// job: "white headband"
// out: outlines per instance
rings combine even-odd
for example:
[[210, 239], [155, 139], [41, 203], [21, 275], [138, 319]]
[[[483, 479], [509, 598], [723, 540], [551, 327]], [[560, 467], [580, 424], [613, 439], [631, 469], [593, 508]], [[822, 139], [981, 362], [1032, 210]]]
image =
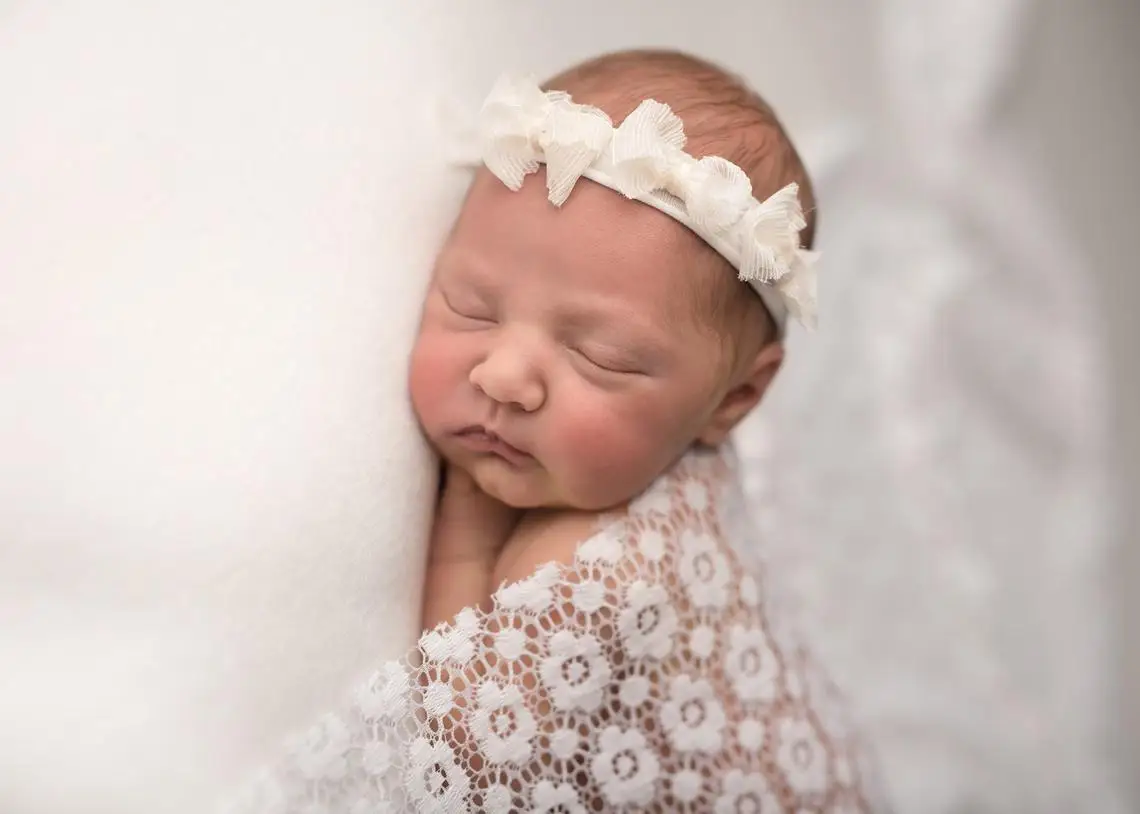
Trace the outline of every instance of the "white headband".
[[731, 162], [716, 155], [697, 159], [683, 151], [686, 139], [681, 121], [666, 104], [646, 99], [616, 128], [599, 108], [573, 103], [569, 94], [556, 91], [544, 92], [534, 80], [507, 76], [497, 82], [484, 103], [479, 117], [482, 163], [512, 191], [520, 189], [526, 176], [545, 164], [549, 200], [557, 207], [564, 203], [581, 176], [666, 213], [696, 233], [739, 271], [739, 279], [749, 283], [765, 302], [782, 335], [789, 315], [809, 327], [815, 325], [816, 302], [815, 253], [802, 249], [798, 233], [806, 226], [795, 183], [789, 184], [762, 202], [755, 200], [747, 173]]

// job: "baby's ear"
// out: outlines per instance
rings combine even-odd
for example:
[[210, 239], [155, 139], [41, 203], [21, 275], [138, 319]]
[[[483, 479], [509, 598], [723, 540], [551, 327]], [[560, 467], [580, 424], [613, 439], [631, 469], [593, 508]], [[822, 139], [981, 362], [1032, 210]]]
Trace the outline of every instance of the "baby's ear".
[[771, 341], [757, 353], [752, 362], [732, 383], [730, 388], [714, 411], [698, 439], [703, 445], [716, 446], [724, 442], [732, 430], [760, 401], [780, 367], [785, 356], [782, 341]]

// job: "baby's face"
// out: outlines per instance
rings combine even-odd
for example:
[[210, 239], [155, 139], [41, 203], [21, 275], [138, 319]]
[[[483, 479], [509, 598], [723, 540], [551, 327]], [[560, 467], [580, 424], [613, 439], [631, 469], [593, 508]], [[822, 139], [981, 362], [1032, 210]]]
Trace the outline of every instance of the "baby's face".
[[437, 262], [411, 364], [410, 389], [415, 411], [430, 440], [449, 461], [468, 470], [486, 492], [515, 507], [610, 508], [639, 494], [698, 437], [728, 387], [721, 338], [697, 320], [690, 298], [695, 235], [663, 214], [583, 179], [560, 211], [546, 201], [544, 173], [529, 176], [521, 192], [512, 192], [482, 170]]

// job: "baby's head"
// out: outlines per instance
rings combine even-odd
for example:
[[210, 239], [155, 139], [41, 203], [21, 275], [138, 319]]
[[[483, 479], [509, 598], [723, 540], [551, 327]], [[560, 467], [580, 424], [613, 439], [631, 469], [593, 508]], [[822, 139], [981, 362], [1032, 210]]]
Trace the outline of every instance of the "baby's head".
[[[448, 460], [468, 470], [486, 492], [516, 507], [610, 508], [636, 496], [693, 444], [718, 445], [760, 399], [781, 363], [783, 351], [774, 321], [753, 287], [737, 279], [736, 269], [698, 235], [667, 214], [583, 177], [560, 208], [549, 201], [544, 168], [528, 176], [518, 191], [512, 191], [486, 169], [480, 169], [436, 265], [411, 363], [410, 388], [414, 408], [427, 436]], [[740, 80], [711, 64], [677, 53], [640, 51], [602, 56], [549, 80], [545, 88], [570, 92], [575, 103], [598, 106], [618, 125], [646, 98], [667, 104], [683, 122], [690, 156], [723, 156], [746, 172], [759, 200], [796, 181], [808, 223], [800, 238], [810, 246], [813, 204], [804, 166], [770, 108]]]

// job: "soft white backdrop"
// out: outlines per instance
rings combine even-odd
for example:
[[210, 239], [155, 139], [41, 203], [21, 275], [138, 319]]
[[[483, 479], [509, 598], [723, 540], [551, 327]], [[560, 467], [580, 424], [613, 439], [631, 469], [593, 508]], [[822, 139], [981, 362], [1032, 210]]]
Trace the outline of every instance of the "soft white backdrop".
[[[1056, 0], [909, 4], [890, 0], [677, 4], [586, 1], [571, 7], [518, 2], [332, 3], [39, 4], [0, 1], [0, 721], [0, 808], [11, 812], [197, 810], [331, 700], [371, 661], [395, 654], [411, 639], [432, 473], [401, 396], [404, 362], [426, 268], [463, 183], [438, 162], [447, 147], [439, 112], [478, 98], [501, 69], [553, 70], [598, 51], [632, 45], [675, 45], [715, 57], [748, 74], [781, 113], [821, 179], [824, 331], [795, 338], [792, 362], [769, 403], [741, 435], [757, 507], [787, 586], [881, 747], [887, 782], [901, 811], [1112, 811], [1106, 750], [1119, 705], [1111, 671], [1125, 648], [1108, 640], [1109, 367], [1136, 341], [1123, 294], [1136, 292], [1124, 235], [1136, 215], [1136, 8], [1126, 0], [1075, 5]], [[1134, 372], [1116, 392], [1136, 407], [1139, 390]]]
[[[876, 105], [857, 148], [821, 176], [828, 277], [822, 320], [829, 330], [796, 344], [792, 364], [742, 440], [751, 460], [757, 506], [803, 612], [853, 690], [885, 759], [887, 778], [901, 809], [1012, 811], [1114, 811], [1123, 763], [1110, 764], [1109, 732], [1118, 715], [1107, 577], [1111, 566], [1109, 400], [1101, 273], [1126, 258], [1088, 233], [1089, 214], [1117, 207], [1124, 222], [1136, 212], [1132, 187], [1106, 194], [1102, 179], [1064, 177], [1042, 159], [1063, 145], [1071, 148], [1057, 165], [1085, 160], [1082, 152], [1115, 149], [1126, 176], [1127, 118], [1104, 97], [1083, 117], [1074, 89], [1044, 94], [1037, 84], [1073, 70], [1074, 41], [1083, 35], [1107, 52], [1080, 51], [1083, 62], [1119, 55], [1103, 18], [1031, 2], [924, 4], [881, 2], [873, 7]], [[1054, 26], [1065, 30], [1065, 50], [1042, 53]], [[1065, 128], [1078, 128], [1089, 144], [1072, 150]]]

